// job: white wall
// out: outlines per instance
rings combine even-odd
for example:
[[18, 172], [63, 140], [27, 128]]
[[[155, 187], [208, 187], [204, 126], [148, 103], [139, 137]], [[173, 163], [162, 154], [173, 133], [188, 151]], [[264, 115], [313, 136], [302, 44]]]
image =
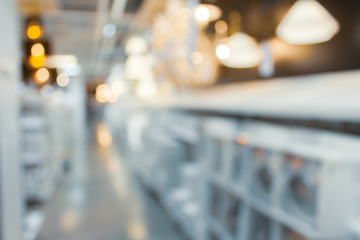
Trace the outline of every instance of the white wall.
[[20, 70], [21, 50], [19, 17], [17, 11], [17, 1], [11, 0], [0, 0], [0, 94], [0, 218], [0, 240], [20, 240], [22, 237], [22, 200], [20, 188], [20, 169], [18, 141], [18, 116], [19, 110], [18, 97], [16, 91], [17, 86], [20, 79]]

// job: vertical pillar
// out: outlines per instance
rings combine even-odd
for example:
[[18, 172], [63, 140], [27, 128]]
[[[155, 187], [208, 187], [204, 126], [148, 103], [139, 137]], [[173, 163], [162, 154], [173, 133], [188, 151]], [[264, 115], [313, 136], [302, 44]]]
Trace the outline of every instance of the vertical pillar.
[[20, 62], [21, 58], [19, 17], [17, 11], [17, 1], [9, 0], [0, 0], [0, 30], [1, 34], [0, 39], [0, 239], [5, 240], [22, 240], [22, 202], [20, 173], [21, 169], [19, 157], [18, 121], [19, 107], [17, 92], [17, 87], [20, 80]]
[[75, 177], [80, 178], [85, 177], [87, 173], [87, 156], [86, 158], [87, 150], [86, 152], [87, 146], [86, 111], [86, 79], [81, 75], [79, 76], [71, 77], [70, 83], [68, 87], [68, 106], [72, 109], [73, 117], [73, 123], [72, 127], [74, 128], [73, 135], [74, 133], [73, 157], [72, 161], [73, 165], [73, 173]]

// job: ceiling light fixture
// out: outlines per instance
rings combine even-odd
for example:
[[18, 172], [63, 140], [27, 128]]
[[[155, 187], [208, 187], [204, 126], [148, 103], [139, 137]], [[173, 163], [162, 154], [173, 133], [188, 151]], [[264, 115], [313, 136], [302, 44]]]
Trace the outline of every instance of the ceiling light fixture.
[[315, 0], [298, 0], [290, 9], [281, 22], [277, 28], [276, 33], [278, 37], [287, 42], [291, 44], [300, 45], [314, 44], [328, 41], [340, 30], [340, 26], [336, 19], [318, 2]]
[[50, 75], [49, 71], [45, 68], [42, 68], [38, 69], [35, 73], [35, 82], [39, 84], [42, 84], [48, 81], [50, 76]]
[[36, 57], [39, 57], [45, 54], [45, 50], [43, 45], [41, 43], [38, 43], [34, 44], [31, 48], [31, 54]]
[[65, 87], [69, 84], [70, 80], [69, 76], [66, 74], [62, 73], [58, 75], [56, 80], [58, 85], [61, 87]]
[[206, 23], [210, 21], [215, 21], [220, 18], [221, 18], [222, 14], [222, 12], [220, 8], [214, 5], [210, 4], [199, 4], [195, 9], [195, 18], [201, 23]]
[[230, 55], [230, 50], [228, 46], [224, 44], [221, 44], [216, 47], [216, 56], [220, 59], [222, 60], [227, 59]]
[[[261, 62], [262, 56], [261, 50], [259, 45], [255, 39], [244, 33], [236, 33], [227, 39], [225, 43], [227, 45], [219, 45], [216, 50], [217, 55], [223, 65], [232, 68], [249, 68], [257, 66]], [[228, 47], [227, 51], [225, 47]]]

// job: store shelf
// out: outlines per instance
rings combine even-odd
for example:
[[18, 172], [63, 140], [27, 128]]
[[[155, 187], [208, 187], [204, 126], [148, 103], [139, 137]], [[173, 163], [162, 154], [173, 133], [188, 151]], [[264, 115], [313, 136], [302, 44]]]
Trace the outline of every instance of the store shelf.
[[[171, 148], [158, 139], [144, 137], [141, 141], [143, 146], [151, 147], [144, 151], [137, 148], [138, 160], [136, 173], [144, 179], [153, 180], [159, 177], [159, 172], [168, 172], [169, 162], [173, 161], [175, 156], [177, 163], [164, 181], [150, 181], [149, 185], [159, 196], [168, 213], [187, 235], [196, 236], [191, 217], [181, 211], [182, 207], [187, 204], [196, 204], [200, 205], [199, 221], [204, 223], [202, 236], [204, 240], [220, 239], [224, 240], [250, 240], [255, 231], [252, 222], [259, 215], [269, 226], [268, 232], [264, 232], [261, 239], [272, 240], [287, 240], [286, 236], [296, 236], [300, 239], [325, 240], [347, 240], [350, 232], [347, 222], [353, 218], [358, 206], [360, 184], [357, 179], [360, 171], [360, 149], [355, 146], [360, 146], [360, 137], [326, 131], [254, 121], [236, 120], [224, 117], [199, 116], [193, 113], [175, 112], [164, 112], [165, 117], [151, 113], [151, 120], [143, 129], [143, 136], [155, 136], [161, 132], [162, 139], [183, 139], [171, 143]], [[172, 131], [173, 118], [192, 119], [192, 125], [177, 123], [175, 129], [190, 128], [193, 135], [185, 134], [178, 130]], [[180, 154], [184, 150], [182, 141], [188, 142], [187, 150], [196, 149], [191, 163], [186, 155]], [[298, 192], [292, 184], [300, 184], [311, 195], [310, 199], [303, 198], [302, 192]], [[177, 179], [175, 186], [166, 190], [162, 187], [170, 178]], [[179, 155], [170, 156], [162, 153], [167, 151], [175, 152], [179, 150]], [[194, 172], [197, 179], [184, 173], [187, 166], [189, 173]], [[151, 167], [146, 167], [141, 160], [145, 162], [150, 159]]]

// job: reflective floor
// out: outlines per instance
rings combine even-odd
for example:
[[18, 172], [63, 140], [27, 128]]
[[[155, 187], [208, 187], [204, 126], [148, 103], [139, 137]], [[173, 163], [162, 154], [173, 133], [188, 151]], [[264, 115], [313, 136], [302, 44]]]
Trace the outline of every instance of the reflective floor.
[[45, 207], [45, 222], [37, 240], [162, 240], [181, 240], [181, 238], [158, 203], [145, 192], [129, 172], [124, 161], [114, 147], [106, 148], [98, 146], [94, 141], [90, 141], [87, 149], [82, 154], [77, 153], [73, 163], [73, 168], [63, 179], [53, 198]]

